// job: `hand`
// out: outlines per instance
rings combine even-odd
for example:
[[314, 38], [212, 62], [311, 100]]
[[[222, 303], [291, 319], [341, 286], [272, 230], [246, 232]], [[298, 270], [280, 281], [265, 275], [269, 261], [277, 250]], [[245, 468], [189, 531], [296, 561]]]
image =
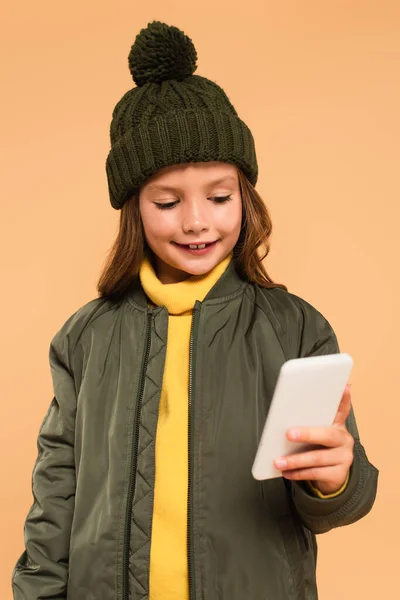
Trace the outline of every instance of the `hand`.
[[351, 409], [351, 396], [350, 385], [347, 385], [341, 400], [333, 425], [329, 427], [301, 427], [290, 429], [287, 433], [288, 440], [301, 443], [315, 444], [315, 448], [302, 453], [289, 455], [275, 460], [275, 465], [282, 473], [285, 478], [292, 480], [308, 480], [324, 494], [335, 493], [343, 486], [354, 458], [353, 450], [354, 446], [354, 439], [347, 429], [345, 423]]

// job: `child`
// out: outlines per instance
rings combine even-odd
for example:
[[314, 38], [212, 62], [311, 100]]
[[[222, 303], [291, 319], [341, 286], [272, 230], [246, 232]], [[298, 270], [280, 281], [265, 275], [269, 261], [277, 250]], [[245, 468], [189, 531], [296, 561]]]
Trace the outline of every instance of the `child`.
[[111, 148], [106, 165], [112, 207], [121, 210], [120, 232], [98, 285], [99, 295], [68, 318], [51, 342], [49, 354], [55, 393], [38, 435], [38, 456], [33, 473], [33, 504], [25, 523], [25, 550], [15, 566], [12, 585], [15, 600], [63, 599], [76, 600], [316, 600], [316, 534], [357, 521], [370, 511], [376, 495], [378, 471], [368, 460], [359, 436], [347, 389], [332, 428], [301, 428], [291, 439], [312, 443], [315, 449], [276, 462], [284, 476], [259, 483], [251, 475], [251, 468], [281, 364], [292, 358], [339, 352], [336, 336], [327, 320], [312, 306], [269, 278], [261, 261], [268, 253], [271, 224], [268, 212], [255, 189], [258, 171], [252, 134], [217, 83], [194, 74], [197, 55], [191, 40], [179, 29], [154, 20], [138, 34], [129, 54], [130, 71], [137, 86], [127, 92], [115, 107], [111, 127]]

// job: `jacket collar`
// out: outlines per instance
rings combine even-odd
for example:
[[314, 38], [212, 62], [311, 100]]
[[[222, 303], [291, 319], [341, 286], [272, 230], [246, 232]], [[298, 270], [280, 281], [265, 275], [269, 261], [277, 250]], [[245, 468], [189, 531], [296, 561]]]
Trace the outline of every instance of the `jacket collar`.
[[[246, 286], [246, 282], [240, 277], [235, 266], [234, 260], [232, 260], [225, 271], [216, 283], [210, 290], [204, 299], [202, 304], [213, 303], [217, 303], [220, 301], [225, 301], [238, 294]], [[140, 281], [139, 277], [138, 277], [135, 285], [129, 293], [127, 298], [128, 302], [137, 307], [135, 308], [147, 309], [148, 301]]]
[[238, 274], [234, 260], [233, 258], [225, 271], [220, 278], [208, 293], [203, 302], [206, 303], [210, 301], [226, 300], [234, 296], [245, 287], [246, 283]]

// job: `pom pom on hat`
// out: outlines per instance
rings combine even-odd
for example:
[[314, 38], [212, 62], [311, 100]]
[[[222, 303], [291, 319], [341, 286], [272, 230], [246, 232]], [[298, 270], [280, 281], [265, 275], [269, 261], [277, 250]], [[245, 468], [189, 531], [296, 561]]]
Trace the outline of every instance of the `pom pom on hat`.
[[196, 62], [197, 58], [196, 50], [191, 39], [182, 31], [176, 27], [168, 25], [159, 21], [153, 21], [139, 32], [131, 48], [128, 59], [129, 68], [135, 83], [140, 87], [150, 82], [159, 83], [169, 80], [181, 81], [194, 73], [197, 68]]

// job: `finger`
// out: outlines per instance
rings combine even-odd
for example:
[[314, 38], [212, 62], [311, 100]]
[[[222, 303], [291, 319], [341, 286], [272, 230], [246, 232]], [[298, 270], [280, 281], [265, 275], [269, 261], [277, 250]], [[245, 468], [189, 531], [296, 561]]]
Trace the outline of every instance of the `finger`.
[[348, 432], [333, 426], [328, 427], [298, 427], [291, 429], [287, 432], [287, 438], [291, 441], [309, 444], [315, 444], [327, 447], [336, 447], [346, 445], [346, 443]]
[[296, 469], [300, 469], [333, 466], [346, 463], [351, 460], [350, 451], [348, 453], [341, 448], [333, 448], [326, 450], [309, 451], [302, 453], [294, 454], [278, 458], [275, 461], [276, 468], [282, 471], [288, 471]]
[[329, 466], [331, 467], [326, 467], [292, 470], [294, 471], [287, 471], [282, 474], [284, 478], [292, 480], [300, 481], [309, 480], [307, 481], [331, 482], [336, 480], [339, 481], [342, 479], [343, 470], [343, 466]]
[[345, 389], [337, 412], [335, 417], [334, 424], [339, 425], [344, 425], [348, 416], [349, 416], [351, 408], [351, 388], [349, 384], [347, 384]]

